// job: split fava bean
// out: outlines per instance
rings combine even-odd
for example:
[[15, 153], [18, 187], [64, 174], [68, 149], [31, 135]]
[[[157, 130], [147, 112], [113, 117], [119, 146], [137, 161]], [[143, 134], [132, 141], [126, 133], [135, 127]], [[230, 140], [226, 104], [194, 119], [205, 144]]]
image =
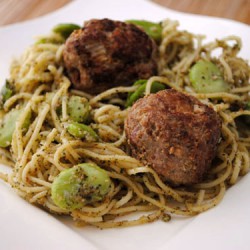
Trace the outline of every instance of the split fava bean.
[[226, 92], [230, 89], [228, 84], [223, 78], [222, 74], [219, 69], [214, 63], [207, 61], [203, 61], [201, 60], [194, 64], [190, 70], [189, 77], [191, 83], [195, 91], [199, 93], [209, 93], [222, 92]]
[[103, 200], [108, 193], [111, 185], [111, 181], [106, 171], [95, 164], [91, 163], [83, 163], [70, 168], [63, 171], [56, 177], [52, 185], [51, 191], [52, 199], [56, 205], [64, 209], [73, 210], [82, 208], [86, 204], [97, 202]]
[[90, 106], [86, 98], [78, 96], [70, 96], [67, 104], [68, 112], [70, 119], [75, 122], [84, 123], [87, 121], [90, 115]]
[[[16, 124], [16, 122], [23, 111], [23, 109], [12, 109], [12, 110], [4, 115], [0, 129], [0, 147], [7, 147], [11, 144], [12, 138], [12, 136], [14, 132]], [[24, 123], [22, 128], [26, 129], [29, 127], [31, 115], [27, 116]]]
[[67, 130], [70, 134], [77, 138], [81, 139], [86, 137], [89, 136], [93, 138], [94, 140], [98, 140], [99, 138], [95, 131], [89, 126], [87, 126], [87, 125], [75, 122], [73, 122], [68, 125]]

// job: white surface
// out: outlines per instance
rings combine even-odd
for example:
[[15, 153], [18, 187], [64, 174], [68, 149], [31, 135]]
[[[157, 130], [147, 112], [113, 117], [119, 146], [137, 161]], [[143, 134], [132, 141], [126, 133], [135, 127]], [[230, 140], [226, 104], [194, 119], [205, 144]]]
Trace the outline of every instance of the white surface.
[[[81, 249], [88, 250], [92, 249], [113, 250], [151, 250], [204, 249], [225, 249], [229, 250], [239, 249], [243, 250], [250, 249], [249, 229], [250, 225], [250, 196], [247, 192], [250, 188], [250, 174], [228, 190], [221, 204], [205, 213], [192, 218], [173, 219], [170, 223], [157, 222], [152, 224], [122, 229], [101, 230], [89, 227], [83, 228], [74, 227], [71, 221], [65, 218], [53, 216], [29, 204], [20, 198], [4, 183], [0, 181], [0, 249], [20, 249], [24, 250], [39, 249], [52, 249], [57, 250], [72, 249], [76, 250]], [[35, 20], [0, 28], [0, 80], [2, 84], [7, 77], [9, 65], [13, 57], [19, 55], [27, 46], [33, 42], [32, 38], [37, 35], [48, 33], [53, 26], [61, 22], [73, 22], [81, 24], [86, 19], [107, 17], [122, 20], [131, 18], [158, 21], [167, 18], [179, 20], [181, 24], [180, 28], [196, 33], [208, 35], [208, 40], [234, 34], [240, 36], [243, 41], [242, 57], [249, 60], [250, 56], [249, 44], [250, 40], [250, 27], [236, 22], [215, 18], [210, 18], [184, 14], [168, 10], [144, 0], [86, 0], [82, 1], [78, 0], [51, 14]]]

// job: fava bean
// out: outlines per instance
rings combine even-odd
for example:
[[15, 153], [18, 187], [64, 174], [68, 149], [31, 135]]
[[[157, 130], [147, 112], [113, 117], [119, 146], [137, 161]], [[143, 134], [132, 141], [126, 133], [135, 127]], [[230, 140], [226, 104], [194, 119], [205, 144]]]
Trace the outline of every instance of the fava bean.
[[[147, 80], [139, 80], [134, 83], [134, 86], [140, 85], [136, 91], [128, 95], [128, 97], [126, 103], [126, 107], [132, 106], [134, 102], [138, 100], [139, 99], [144, 96], [147, 82]], [[155, 93], [161, 90], [167, 89], [165, 88], [167, 87], [163, 84], [158, 82], [153, 82], [151, 88], [151, 93]]]
[[36, 44], [44, 44], [48, 43], [55, 44], [61, 44], [65, 41], [64, 38], [59, 37], [61, 38], [47, 37], [42, 38], [44, 37], [40, 38], [36, 41], [35, 45]]
[[[11, 111], [5, 114], [2, 120], [1, 126], [0, 129], [0, 147], [6, 147], [10, 146], [12, 140], [12, 136], [14, 132], [16, 124], [16, 122], [23, 111], [23, 109], [12, 109]], [[23, 125], [24, 130], [25, 129], [29, 128], [31, 115], [27, 116], [25, 121]]]
[[53, 30], [54, 32], [61, 35], [63, 38], [67, 39], [73, 31], [82, 28], [79, 25], [71, 23], [62, 23], [57, 25], [53, 28]]
[[208, 93], [221, 92], [225, 92], [229, 91], [229, 87], [228, 83], [224, 81], [222, 74], [219, 69], [214, 63], [207, 61], [202, 61], [202, 60], [197, 62], [197, 63], [193, 65], [190, 71], [189, 76], [190, 81], [195, 91], [199, 93]]
[[68, 124], [67, 130], [70, 134], [77, 138], [81, 139], [89, 136], [93, 138], [91, 139], [97, 140], [99, 139], [98, 135], [96, 133], [91, 127], [84, 124], [79, 123], [75, 122]]
[[89, 119], [90, 113], [90, 107], [87, 99], [83, 97], [77, 96], [70, 96], [67, 104], [68, 112], [70, 119], [75, 122], [84, 123]]
[[162, 34], [162, 27], [160, 23], [156, 23], [144, 20], [128, 20], [125, 22], [133, 24], [140, 27], [144, 30], [147, 35], [153, 39], [158, 42], [161, 40]]
[[1, 103], [4, 104], [6, 100], [8, 100], [13, 94], [13, 90], [9, 82], [6, 79], [6, 81], [2, 88], [1, 93]]
[[108, 193], [111, 185], [111, 181], [106, 171], [95, 164], [91, 163], [83, 163], [70, 168], [63, 171], [57, 176], [52, 184], [51, 193], [52, 199], [56, 205], [64, 209], [73, 210], [82, 208], [86, 204], [97, 202], [103, 200]]

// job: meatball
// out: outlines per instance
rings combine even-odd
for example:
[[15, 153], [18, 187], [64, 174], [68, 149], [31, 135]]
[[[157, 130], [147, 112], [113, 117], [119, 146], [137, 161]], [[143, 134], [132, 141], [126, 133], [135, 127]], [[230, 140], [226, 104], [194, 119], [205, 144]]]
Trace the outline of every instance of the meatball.
[[100, 20], [91, 20], [85, 23], [85, 26], [81, 29], [74, 31], [67, 40], [65, 46], [63, 53], [64, 62], [67, 73], [72, 82], [74, 88], [93, 94], [99, 93], [109, 88], [117, 86], [132, 84], [136, 79], [147, 78], [157, 73], [157, 66], [156, 62], [157, 52], [157, 48], [154, 42], [144, 31], [132, 24], [106, 19]]
[[139, 160], [144, 164], [150, 166], [164, 179], [175, 185], [189, 185], [197, 183], [201, 181], [204, 175], [209, 168], [216, 153], [221, 131], [221, 120], [215, 111], [195, 98], [172, 89], [163, 90], [155, 94], [151, 94], [137, 101], [129, 111], [125, 124], [125, 131], [132, 156]]

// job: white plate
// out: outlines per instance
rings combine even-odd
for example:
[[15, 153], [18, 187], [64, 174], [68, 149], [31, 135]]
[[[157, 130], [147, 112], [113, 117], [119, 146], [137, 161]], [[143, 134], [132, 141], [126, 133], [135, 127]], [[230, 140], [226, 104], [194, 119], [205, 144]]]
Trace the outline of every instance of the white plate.
[[[243, 250], [250, 248], [249, 228], [250, 224], [250, 175], [243, 178], [239, 183], [228, 190], [224, 199], [217, 207], [195, 217], [174, 220], [169, 223], [157, 222], [146, 225], [122, 229], [115, 229], [101, 230], [89, 227], [83, 228], [76, 228], [67, 218], [55, 217], [29, 204], [16, 195], [5, 183], [0, 182], [0, 249], [20, 249], [24, 250], [39, 249], [52, 249], [56, 250], [73, 249], [131, 250], [190, 249], [194, 250], [203, 249], [239, 249]], [[131, 18], [158, 21], [168, 18], [180, 21], [180, 28], [196, 33], [207, 35], [209, 40], [234, 34], [240, 36], [243, 42], [243, 49], [240, 55], [246, 59], [250, 59], [250, 26], [218, 18], [211, 18], [180, 13], [165, 9], [146, 0], [121, 0], [117, 1], [111, 0], [78, 0], [53, 13], [31, 21], [0, 28], [0, 80], [2, 84], [7, 77], [9, 65], [14, 56], [18, 56], [32, 41], [34, 36], [48, 33], [55, 24], [62, 22], [73, 22], [81, 24], [84, 20], [107, 17], [122, 20]]]

